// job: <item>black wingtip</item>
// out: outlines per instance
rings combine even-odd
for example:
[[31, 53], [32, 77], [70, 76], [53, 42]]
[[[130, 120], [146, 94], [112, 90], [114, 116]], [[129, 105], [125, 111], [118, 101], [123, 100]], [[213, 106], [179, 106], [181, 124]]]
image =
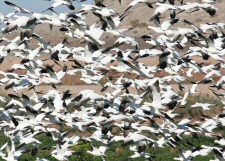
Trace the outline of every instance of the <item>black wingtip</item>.
[[68, 5], [68, 8], [71, 10], [75, 10], [75, 7], [72, 5]]

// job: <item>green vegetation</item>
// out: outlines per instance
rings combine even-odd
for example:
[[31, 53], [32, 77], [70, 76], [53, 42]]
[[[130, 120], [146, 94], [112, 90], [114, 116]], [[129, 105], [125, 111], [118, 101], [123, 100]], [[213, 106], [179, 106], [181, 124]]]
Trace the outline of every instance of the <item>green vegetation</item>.
[[[179, 157], [179, 153], [180, 153], [179, 149], [190, 150], [194, 147], [200, 147], [201, 145], [212, 146], [214, 145], [214, 138], [205, 137], [201, 136], [196, 137], [190, 136], [185, 136], [184, 139], [181, 139], [178, 147], [172, 147], [167, 144], [164, 148], [148, 146], [145, 151], [152, 155], [152, 160], [157, 161], [172, 161], [175, 157]], [[208, 96], [199, 95], [197, 96], [192, 96], [188, 97], [186, 106], [177, 108], [176, 112], [180, 114], [180, 117], [186, 117], [199, 118], [203, 113], [210, 116], [218, 114], [223, 107], [221, 102], [217, 99], [213, 98], [209, 98]], [[25, 160], [34, 161], [38, 157], [47, 159], [51, 161], [57, 160], [51, 156], [52, 147], [56, 145], [56, 142], [52, 140], [52, 137], [43, 134], [36, 137], [42, 144], [40, 145], [40, 149], [38, 153], [34, 156], [31, 155], [31, 150], [23, 154], [18, 160], [25, 161]], [[122, 146], [122, 142], [118, 142], [109, 146], [110, 148], [106, 153], [107, 157], [103, 157], [108, 161], [112, 161], [116, 160], [121, 161], [127, 161], [132, 160], [139, 161], [146, 160], [143, 158], [129, 159], [130, 156], [134, 154], [129, 148], [129, 146]], [[87, 142], [80, 141], [77, 145], [72, 147], [71, 150], [74, 150], [76, 153], [68, 160], [75, 161], [102, 161], [101, 157], [96, 157], [86, 152], [92, 149], [91, 143]], [[190, 106], [196, 102], [205, 102], [217, 105], [209, 111], [203, 111], [199, 108], [191, 108]], [[193, 159], [195, 161], [206, 161], [214, 158], [214, 154], [210, 153], [209, 155], [205, 156], [199, 156]], [[2, 130], [0, 133], [0, 147], [10, 140], [4, 135]], [[218, 127], [215, 131], [221, 133], [221, 129]], [[95, 142], [93, 145], [100, 146], [100, 143]], [[32, 145], [28, 145], [30, 147], [26, 149], [33, 149]], [[1, 105], [3, 106], [5, 103], [0, 102]], [[7, 97], [7, 101], [9, 101], [8, 95]], [[76, 133], [75, 129], [72, 133]], [[225, 135], [224, 131], [221, 135]], [[147, 101], [152, 101], [150, 100], [144, 100]], [[1, 157], [0, 161], [2, 161]]]
[[[183, 139], [181, 139], [179, 143], [178, 141], [179, 146], [177, 147], [165, 146], [164, 148], [156, 147], [147, 147], [146, 152], [150, 153], [153, 157], [152, 156], [152, 160], [157, 161], [170, 161], [174, 160], [174, 157], [179, 157], [179, 149], [190, 150], [194, 147], [200, 147], [201, 145], [212, 146], [214, 145], [214, 138], [205, 137], [201, 136], [196, 137], [190, 136], [188, 136]], [[30, 161], [34, 161], [38, 157], [47, 159], [51, 161], [56, 161], [56, 159], [52, 157], [51, 156], [52, 146], [56, 145], [56, 141], [55, 143], [50, 136], [42, 135], [37, 138], [43, 143], [40, 146], [40, 151], [34, 156], [31, 155], [31, 151], [29, 151], [22, 155], [19, 159], [21, 161], [29, 160]], [[120, 142], [110, 145], [110, 150], [107, 150], [105, 159], [108, 161], [112, 161], [116, 160], [120, 161], [131, 160], [139, 161], [146, 160], [143, 158], [129, 159], [129, 157], [134, 153], [129, 150], [129, 146], [125, 146], [123, 147], [121, 142], [119, 143]], [[76, 154], [72, 155], [70, 159], [68, 160], [75, 161], [101, 161], [101, 157], [92, 156], [91, 154], [87, 153], [88, 150], [92, 151], [92, 145], [88, 142], [86, 142], [80, 141], [79, 144], [71, 148], [72, 150], [76, 151]], [[194, 159], [194, 161], [202, 161], [202, 160], [206, 161], [214, 158], [214, 156], [211, 152], [209, 155], [205, 156], [199, 156]], [[4, 133], [0, 133], [0, 146], [1, 146], [8, 141], [10, 140], [2, 134]], [[100, 146], [100, 144], [98, 143], [94, 143], [98, 146]], [[0, 159], [0, 161], [2, 161], [2, 159]]]

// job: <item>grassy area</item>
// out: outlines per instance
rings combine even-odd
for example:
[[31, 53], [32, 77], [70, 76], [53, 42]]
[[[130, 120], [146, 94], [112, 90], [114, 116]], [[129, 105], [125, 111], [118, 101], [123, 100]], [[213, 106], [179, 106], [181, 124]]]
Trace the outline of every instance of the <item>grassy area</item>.
[[[179, 143], [178, 141], [179, 146], [177, 147], [165, 146], [164, 148], [154, 147], [147, 147], [146, 152], [150, 153], [153, 157], [152, 156], [152, 160], [157, 161], [170, 161], [174, 160], [174, 158], [179, 156], [179, 149], [187, 150], [189, 149], [190, 150], [194, 148], [192, 147], [200, 147], [201, 145], [212, 146], [214, 145], [214, 138], [205, 137], [199, 136], [197, 137], [187, 136], [185, 137]], [[43, 135], [36, 138], [41, 141], [40, 149], [41, 149], [37, 155], [33, 156], [31, 155], [31, 151], [29, 151], [21, 156], [19, 159], [21, 161], [29, 160], [30, 161], [34, 161], [38, 157], [47, 159], [51, 161], [56, 161], [56, 159], [52, 157], [51, 156], [52, 146], [56, 145], [56, 141], [55, 143], [52, 139], [53, 138]], [[116, 160], [121, 161], [125, 160], [127, 161], [132, 160], [139, 161], [146, 160], [143, 158], [129, 159], [129, 157], [134, 153], [129, 150], [129, 146], [122, 146], [122, 142], [118, 142], [111, 145], [110, 144], [110, 148], [111, 149], [106, 152], [107, 157], [103, 157], [108, 161], [112, 161]], [[91, 154], [87, 153], [88, 150], [92, 150], [92, 145], [88, 142], [79, 141], [81, 142], [77, 145], [71, 148], [71, 149], [75, 151], [80, 155], [72, 155], [70, 159], [68, 160], [73, 161], [101, 161], [101, 157], [92, 156]], [[206, 161], [214, 158], [214, 156], [211, 152], [209, 155], [205, 156], [199, 156], [193, 159], [195, 161]], [[0, 133], [0, 146], [1, 146], [9, 140], [8, 138], [3, 135], [3, 133]], [[92, 143], [96, 146], [100, 146], [100, 144], [98, 143]], [[31, 146], [28, 148], [32, 148]]]
[[[145, 150], [152, 155], [152, 160], [157, 161], [172, 161], [175, 157], [179, 157], [179, 149], [190, 150], [194, 147], [200, 147], [201, 145], [214, 146], [214, 138], [199, 136], [198, 138], [190, 136], [187, 136], [179, 142], [179, 146], [176, 147], [166, 146], [163, 148], [154, 147], [150, 146]], [[201, 117], [203, 111], [199, 108], [191, 108], [190, 106], [196, 102], [205, 102], [215, 104], [217, 105], [208, 112], [204, 110], [204, 114], [208, 114], [211, 116], [217, 114], [221, 111], [222, 103], [218, 99], [206, 97], [207, 96], [198, 95], [200, 96], [190, 96], [187, 101], [185, 108], [177, 108], [177, 112], [183, 117], [188, 117], [197, 118]], [[55, 161], [56, 159], [50, 155], [53, 149], [52, 147], [58, 144], [52, 140], [52, 137], [44, 135], [41, 135], [36, 138], [42, 143], [40, 146], [40, 151], [34, 156], [31, 155], [31, 150], [22, 155], [18, 160], [25, 161], [34, 161], [38, 157], [47, 159], [51, 161]], [[124, 161], [134, 160], [140, 161], [145, 160], [144, 158], [130, 159], [128, 158], [134, 153], [129, 150], [129, 146], [123, 147], [121, 141], [119, 144], [118, 142], [110, 145], [110, 149], [106, 153], [107, 157], [103, 157], [108, 161], [115, 161], [113, 160]], [[88, 142], [84, 142], [80, 141], [79, 144], [71, 148], [73, 150], [77, 152], [76, 154], [72, 155], [69, 160], [74, 161], [101, 161], [101, 158], [93, 156], [86, 151], [92, 150], [92, 145]], [[210, 153], [209, 155], [205, 156], [199, 156], [193, 159], [195, 161], [206, 161], [214, 158], [214, 154]], [[0, 147], [10, 140], [0, 131]], [[27, 149], [35, 148], [30, 145], [29, 144]], [[98, 143], [92, 143], [99, 147], [101, 145]], [[5, 103], [0, 103], [0, 106], [4, 107]], [[221, 129], [215, 129], [220, 132], [221, 132]], [[75, 133], [77, 131], [72, 131]], [[223, 137], [225, 134], [223, 132]], [[9, 99], [7, 96], [7, 100]], [[2, 161], [1, 157], [0, 161]]]

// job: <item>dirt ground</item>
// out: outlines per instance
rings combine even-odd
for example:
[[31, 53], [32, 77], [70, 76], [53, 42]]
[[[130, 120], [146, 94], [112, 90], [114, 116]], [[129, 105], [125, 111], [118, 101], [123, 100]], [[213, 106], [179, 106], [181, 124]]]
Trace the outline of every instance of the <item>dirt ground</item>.
[[[93, 90], [97, 93], [102, 94], [101, 91], [101, 86], [93, 85], [86, 85], [82, 82], [80, 81], [80, 77], [66, 75], [63, 79], [64, 85], [58, 86], [58, 90], [61, 91], [65, 91], [69, 89], [72, 93], [76, 95], [77, 94], [81, 91], [87, 89]], [[1, 71], [5, 71], [9, 70], [12, 65], [15, 64], [19, 64], [21, 60], [20, 58], [16, 59], [14, 58], [16, 57], [7, 57], [4, 63], [0, 64], [0, 69]], [[201, 84], [199, 84], [197, 88], [197, 93], [195, 94], [208, 95], [211, 97], [216, 97], [209, 88], [209, 85]], [[144, 63], [148, 65], [157, 65], [159, 59], [155, 58], [153, 59], [142, 59], [141, 61]], [[37, 91], [42, 91], [45, 93], [49, 90], [53, 89], [53, 87], [46, 85], [38, 86], [36, 87]], [[2, 94], [6, 94], [14, 92], [10, 90], [6, 91], [5, 92], [4, 87], [3, 85], [1, 88], [0, 86], [0, 93]], [[203, 75], [199, 74], [194, 77], [195, 80], [200, 80], [202, 79]], [[176, 92], [179, 92], [178, 85], [176, 84], [172, 84], [173, 87]], [[137, 93], [136, 89], [129, 88], [130, 92], [133, 93]], [[44, 63], [52, 65], [55, 63], [49, 60]], [[24, 90], [23, 92], [30, 95], [33, 94], [31, 93], [33, 92]], [[70, 62], [65, 63], [67, 64], [69, 68], [74, 63]], [[196, 58], [195, 60], [199, 62], [202, 62], [201, 58]], [[192, 84], [185, 84], [186, 87], [191, 88]], [[62, 67], [55, 65], [55, 69], [58, 70]], [[208, 64], [212, 63], [216, 63], [213, 61], [208, 61]], [[158, 74], [158, 76], [163, 77], [163, 74]], [[109, 92], [112, 92], [113, 90], [109, 88]]]
[[[105, 92], [101, 92], [101, 87], [97, 85], [76, 85], [70, 86], [60, 85], [62, 86], [57, 86], [57, 90], [58, 90], [61, 92], [63, 92], [67, 90], [70, 90], [72, 94], [77, 95], [83, 90], [87, 89], [92, 90], [99, 94], [103, 94], [103, 96]], [[196, 93], [192, 95], [200, 95], [205, 96], [211, 98], [216, 98], [215, 94], [209, 89], [209, 85], [207, 85], [199, 84], [196, 89]], [[56, 90], [51, 86], [45, 85], [47, 86], [37, 86], [36, 89], [37, 92], [41, 92], [45, 93], [49, 91], [50, 90]], [[16, 92], [12, 90], [7, 90], [7, 91], [2, 87], [0, 87], [0, 94], [5, 94], [3, 95], [10, 94], [16, 93]], [[22, 94], [23, 93], [30, 96], [34, 94], [33, 93], [32, 90], [27, 90], [28, 88], [19, 92], [18, 94]], [[175, 92], [180, 92], [177, 84], [172, 84], [172, 86]], [[137, 90], [133, 88], [129, 88], [129, 92], [132, 93], [137, 94], [138, 92]], [[192, 85], [193, 84], [186, 84], [183, 86], [185, 86], [190, 89]], [[108, 88], [106, 92], [112, 92], [113, 90], [114, 89]]]

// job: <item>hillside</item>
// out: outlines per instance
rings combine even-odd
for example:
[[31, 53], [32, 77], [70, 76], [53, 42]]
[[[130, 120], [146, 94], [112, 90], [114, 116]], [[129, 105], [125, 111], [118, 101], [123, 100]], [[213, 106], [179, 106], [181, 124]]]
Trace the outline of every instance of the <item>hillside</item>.
[[[153, 4], [154, 9], [148, 7], [144, 4], [138, 4], [131, 8], [127, 13], [127, 15], [121, 23], [119, 27], [120, 29], [124, 29], [133, 28], [129, 32], [128, 30], [127, 35], [134, 37], [139, 37], [145, 34], [150, 34], [154, 35], [155, 33], [148, 28], [149, 25], [154, 26], [156, 25], [149, 20], [151, 16], [157, 5]], [[194, 23], [194, 24], [198, 25], [202, 23], [211, 23], [224, 22], [224, 18], [225, 14], [223, 12], [225, 5], [225, 1], [221, 0], [217, 0], [215, 4], [214, 4], [217, 9], [217, 13], [213, 17], [204, 13], [206, 12], [202, 10], [191, 13], [182, 13], [176, 16], [178, 18], [182, 18]], [[45, 40], [49, 41], [53, 45], [57, 44], [59, 40], [60, 41], [64, 39], [64, 33], [60, 33], [59, 28], [54, 27], [51, 33], [49, 27], [50, 26], [42, 24], [35, 28], [35, 32], [43, 36]], [[128, 4], [133, 1], [129, 0], [123, 0], [121, 5], [118, 0], [106, 0], [105, 5], [109, 8], [113, 9], [120, 15], [122, 15]], [[89, 13], [85, 21], [90, 25], [94, 23], [99, 20], [91, 13]], [[102, 39], [106, 39], [106, 44], [111, 44], [115, 40], [111, 37], [108, 37], [108, 35], [103, 35]], [[80, 46], [82, 41], [74, 39], [68, 39], [74, 46]], [[176, 25], [172, 26], [172, 28], [181, 27], [187, 25], [179, 21]], [[15, 35], [19, 33], [13, 33], [6, 36], [11, 38], [16, 36]], [[168, 17], [170, 15], [162, 15], [161, 21], [164, 22], [164, 18]], [[194, 0], [192, 2], [198, 2], [201, 0]], [[184, 4], [185, 3], [190, 1], [184, 0]]]

